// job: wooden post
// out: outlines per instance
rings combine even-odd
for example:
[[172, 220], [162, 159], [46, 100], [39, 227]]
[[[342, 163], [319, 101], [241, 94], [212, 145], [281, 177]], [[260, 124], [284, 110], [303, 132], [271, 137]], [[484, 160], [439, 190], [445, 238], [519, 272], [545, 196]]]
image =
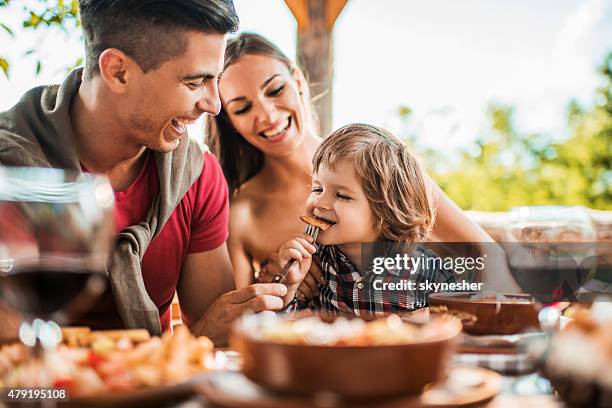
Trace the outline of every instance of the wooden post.
[[320, 135], [324, 137], [332, 131], [332, 100], [333, 78], [333, 27], [338, 16], [349, 0], [285, 0], [285, 2], [297, 20], [298, 32], [297, 61], [309, 82], [320, 126]]

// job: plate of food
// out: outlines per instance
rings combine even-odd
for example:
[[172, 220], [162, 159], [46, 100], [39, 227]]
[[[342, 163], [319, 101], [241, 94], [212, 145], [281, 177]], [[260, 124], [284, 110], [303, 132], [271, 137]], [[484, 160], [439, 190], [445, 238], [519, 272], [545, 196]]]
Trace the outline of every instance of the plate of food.
[[160, 337], [150, 337], [145, 330], [91, 331], [86, 328], [74, 328], [64, 330], [65, 343], [50, 352], [45, 353], [43, 362], [33, 358], [31, 350], [19, 342], [0, 347], [0, 387], [52, 387], [66, 390], [71, 403], [78, 405], [97, 406], [111, 406], [156, 405], [185, 398], [196, 393], [200, 376], [218, 367], [212, 342], [206, 337], [194, 337], [187, 328], [179, 327], [172, 334], [166, 333]]
[[440, 313], [454, 315], [462, 321], [464, 332], [471, 334], [483, 335], [498, 334], [504, 335], [522, 333], [520, 332], [539, 330], [538, 312], [541, 308], [541, 304], [537, 302], [529, 295], [517, 294], [485, 294], [473, 292], [442, 292], [429, 294], [430, 313]]
[[445, 377], [448, 363], [455, 349], [457, 338], [462, 330], [460, 320], [447, 316], [434, 319], [423, 325], [408, 323], [395, 315], [367, 322], [362, 320], [339, 317], [330, 322], [315, 316], [304, 317], [265, 315], [243, 316], [234, 327], [231, 345], [242, 354], [244, 375], [255, 383], [273, 391], [298, 394], [309, 394], [319, 392], [330, 392], [348, 398], [367, 398], [396, 395], [418, 394], [427, 384], [436, 382]]

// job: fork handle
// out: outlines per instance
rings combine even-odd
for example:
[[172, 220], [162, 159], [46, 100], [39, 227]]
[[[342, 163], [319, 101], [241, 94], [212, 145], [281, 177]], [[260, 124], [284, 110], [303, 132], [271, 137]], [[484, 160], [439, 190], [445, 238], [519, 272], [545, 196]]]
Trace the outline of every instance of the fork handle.
[[272, 280], [272, 283], [281, 283], [285, 280], [289, 270], [296, 260], [297, 259], [293, 258], [289, 261], [288, 261], [282, 269], [280, 273], [275, 275]]

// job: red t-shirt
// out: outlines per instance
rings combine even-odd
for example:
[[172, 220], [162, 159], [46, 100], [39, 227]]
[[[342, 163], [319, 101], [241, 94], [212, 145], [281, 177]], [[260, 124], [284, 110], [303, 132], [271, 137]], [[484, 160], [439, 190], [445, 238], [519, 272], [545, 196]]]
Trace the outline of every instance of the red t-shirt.
[[[144, 255], [141, 267], [145, 285], [150, 297], [159, 309], [162, 330], [170, 329], [171, 319], [170, 306], [177, 286], [183, 262], [188, 254], [213, 250], [225, 242], [228, 235], [228, 191], [227, 184], [217, 159], [211, 153], [205, 152], [202, 173], [191, 187], [173, 212], [161, 231], [150, 244]], [[144, 165], [138, 176], [128, 188], [115, 194], [115, 209], [116, 231], [137, 223], [144, 219], [159, 190], [159, 180], [154, 158], [151, 152], [147, 151]], [[111, 292], [107, 290], [98, 303], [80, 323], [100, 329], [122, 327], [122, 322], [116, 308]]]

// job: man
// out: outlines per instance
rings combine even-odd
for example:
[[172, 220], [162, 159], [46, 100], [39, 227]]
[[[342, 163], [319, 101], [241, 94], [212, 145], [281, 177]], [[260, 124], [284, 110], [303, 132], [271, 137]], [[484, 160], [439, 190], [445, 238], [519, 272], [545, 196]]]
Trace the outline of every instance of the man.
[[60, 86], [37, 87], [31, 90], [9, 111], [0, 113], [0, 163], [8, 165], [29, 165], [67, 168], [107, 175], [115, 192], [117, 240], [108, 268], [111, 290], [85, 321], [95, 327], [145, 327], [155, 335], [170, 327], [170, 307], [174, 291], [178, 292], [184, 319], [194, 333], [206, 335], [218, 343], [225, 340], [229, 324], [245, 310], [280, 310], [286, 287], [278, 284], [259, 284], [235, 291], [226, 244], [228, 215], [228, 194], [225, 180], [216, 159], [186, 134], [186, 127], [204, 113], [216, 115], [220, 109], [217, 82], [221, 73], [227, 33], [237, 31], [238, 20], [231, 0], [79, 0], [86, 51], [86, 68], [73, 71]]

